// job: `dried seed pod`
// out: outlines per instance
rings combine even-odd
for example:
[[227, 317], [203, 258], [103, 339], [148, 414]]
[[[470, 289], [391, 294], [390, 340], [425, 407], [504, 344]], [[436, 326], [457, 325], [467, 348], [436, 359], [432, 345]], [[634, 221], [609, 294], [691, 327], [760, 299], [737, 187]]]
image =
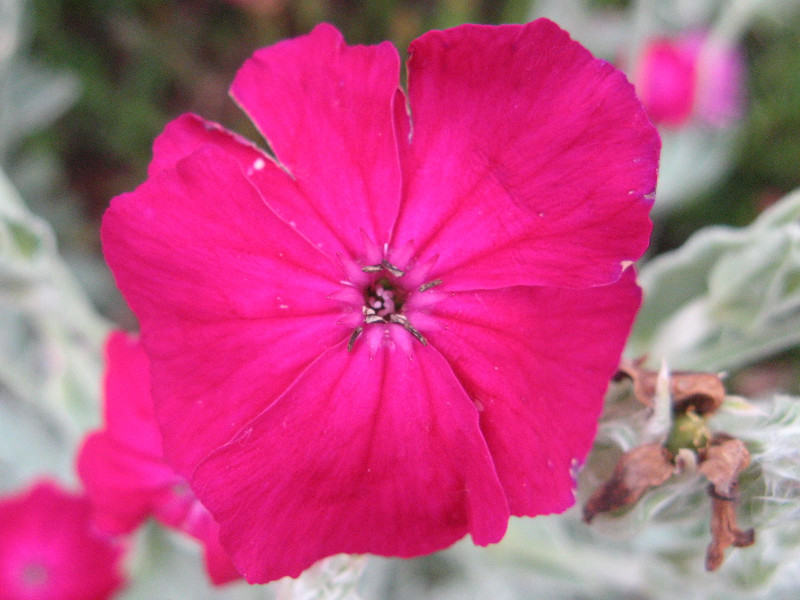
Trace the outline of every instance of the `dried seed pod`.
[[683, 413], [675, 416], [670, 434], [665, 444], [668, 449], [675, 454], [679, 452], [681, 448], [696, 451], [700, 449], [706, 448], [710, 440], [711, 435], [705, 418], [698, 415], [691, 409]]

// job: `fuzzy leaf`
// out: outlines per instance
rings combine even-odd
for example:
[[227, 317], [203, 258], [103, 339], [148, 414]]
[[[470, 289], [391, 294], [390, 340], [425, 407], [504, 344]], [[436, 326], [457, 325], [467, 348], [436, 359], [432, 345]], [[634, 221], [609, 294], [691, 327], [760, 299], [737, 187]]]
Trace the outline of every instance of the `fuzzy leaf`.
[[747, 228], [711, 227], [699, 231], [680, 249], [661, 256], [647, 264], [641, 269], [640, 282], [645, 291], [645, 300], [629, 344], [631, 354], [649, 354], [654, 361], [665, 357], [671, 367], [705, 370], [731, 369], [800, 344], [800, 221], [800, 192], [795, 192], [765, 212]]
[[5, 175], [0, 171], [0, 356], [0, 415], [5, 426], [0, 447], [0, 470], [4, 474], [2, 486], [13, 486], [32, 474], [45, 471], [70, 478], [71, 448], [82, 431], [97, 420], [97, 406], [101, 365], [99, 348], [106, 326], [93, 309], [57, 253], [54, 236], [48, 225], [30, 213]]

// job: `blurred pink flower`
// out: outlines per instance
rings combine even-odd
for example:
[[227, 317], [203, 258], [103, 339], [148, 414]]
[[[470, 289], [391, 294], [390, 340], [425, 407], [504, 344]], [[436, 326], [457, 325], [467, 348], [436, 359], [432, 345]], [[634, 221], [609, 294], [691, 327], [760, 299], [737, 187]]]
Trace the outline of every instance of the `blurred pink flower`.
[[299, 573], [320, 558], [342, 552], [409, 557], [442, 549], [469, 533], [480, 546], [502, 539], [510, 516], [560, 512], [574, 503], [574, 472], [591, 447], [604, 394], [641, 298], [631, 270], [623, 271], [648, 246], [650, 202], [656, 180], [659, 140], [625, 76], [574, 42], [552, 22], [540, 20], [528, 25], [468, 26], [426, 34], [410, 45], [408, 94], [399, 87], [399, 55], [390, 44], [348, 47], [333, 27], [321, 24], [311, 34], [259, 50], [238, 72], [231, 93], [259, 127], [277, 158], [215, 124], [188, 114], [169, 124], [156, 142], [148, 180], [135, 191], [115, 198], [102, 223], [104, 251], [121, 289], [141, 322], [143, 344], [151, 360], [153, 392], [166, 457], [220, 523], [222, 541], [248, 582], [262, 582]]
[[79, 453], [78, 470], [94, 506], [95, 523], [103, 530], [114, 534], [129, 533], [138, 527], [146, 518], [153, 516], [165, 525], [186, 533], [202, 542], [204, 546], [207, 571], [213, 583], [219, 585], [241, 577], [220, 545], [218, 526], [209, 513], [197, 500], [185, 480], [164, 462], [160, 435], [155, 419], [149, 387], [149, 367], [147, 357], [137, 339], [119, 331], [110, 333], [106, 347], [107, 367], [105, 381], [105, 429], [88, 435]]
[[638, 93], [650, 117], [655, 123], [673, 127], [683, 126], [694, 117], [703, 122], [719, 127], [728, 125], [741, 117], [744, 105], [744, 79], [745, 69], [742, 55], [736, 47], [711, 45], [709, 36], [705, 33], [691, 33], [673, 39], [657, 38], [650, 41], [644, 47], [634, 74]]
[[123, 585], [123, 576], [120, 569], [121, 547], [108, 537], [94, 530], [91, 524], [91, 505], [86, 497], [69, 494], [50, 481], [42, 480], [20, 495], [0, 497], [0, 600], [104, 600], [111, 597]]

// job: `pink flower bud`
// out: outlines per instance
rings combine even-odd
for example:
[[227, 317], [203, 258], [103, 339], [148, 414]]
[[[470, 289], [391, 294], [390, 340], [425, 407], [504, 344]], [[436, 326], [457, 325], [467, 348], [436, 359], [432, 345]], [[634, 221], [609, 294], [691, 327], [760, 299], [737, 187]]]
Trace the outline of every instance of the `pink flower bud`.
[[645, 45], [634, 73], [638, 93], [650, 117], [655, 123], [672, 127], [682, 127], [693, 119], [718, 127], [726, 126], [741, 117], [744, 103], [744, 61], [739, 49], [713, 42], [706, 32], [688, 34], [675, 38], [655, 38]]

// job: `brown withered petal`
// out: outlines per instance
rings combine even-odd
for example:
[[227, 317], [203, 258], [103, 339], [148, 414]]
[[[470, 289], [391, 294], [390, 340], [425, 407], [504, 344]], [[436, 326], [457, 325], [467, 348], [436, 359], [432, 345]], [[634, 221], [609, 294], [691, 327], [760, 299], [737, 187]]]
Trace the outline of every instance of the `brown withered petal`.
[[[724, 386], [718, 374], [700, 372], [676, 371], [670, 373], [670, 391], [675, 412], [685, 412], [693, 407], [696, 413], [702, 415], [715, 412], [723, 402], [725, 395]], [[641, 368], [647, 357], [641, 357], [633, 361], [623, 359], [614, 380], [620, 380], [626, 377], [633, 381], [634, 394], [639, 401], [648, 406], [653, 406], [653, 401], [656, 391], [658, 372]]]
[[671, 374], [670, 388], [676, 412], [685, 412], [692, 408], [700, 415], [710, 414], [716, 411], [724, 401], [725, 389], [719, 375], [711, 373], [683, 372], [679, 371]]
[[643, 356], [631, 361], [626, 359], [622, 359], [619, 365], [618, 370], [613, 379], [617, 381], [627, 378], [632, 380], [634, 396], [642, 403], [649, 407], [653, 407], [653, 399], [656, 392], [657, 372], [643, 369], [642, 365], [647, 358]]
[[743, 442], [724, 433], [716, 433], [712, 438], [706, 450], [701, 452], [699, 470], [707, 479], [713, 485], [716, 495], [725, 498], [733, 498], [739, 475], [750, 463], [750, 455]]
[[[708, 492], [712, 499], [712, 509], [711, 530], [712, 540], [707, 549], [705, 565], [706, 570], [711, 571], [716, 570], [723, 562], [725, 549], [731, 546], [744, 547], [752, 545], [755, 540], [755, 534], [753, 529], [742, 530], [738, 528], [736, 520], [735, 503], [732, 498], [719, 496], [716, 492], [714, 484], [709, 484]], [[731, 491], [735, 493], [735, 485]]]
[[671, 453], [659, 444], [653, 443], [635, 447], [621, 456], [610, 479], [594, 493], [584, 507], [583, 520], [588, 523], [599, 513], [610, 511], [633, 504], [651, 487], [661, 485], [675, 473]]

